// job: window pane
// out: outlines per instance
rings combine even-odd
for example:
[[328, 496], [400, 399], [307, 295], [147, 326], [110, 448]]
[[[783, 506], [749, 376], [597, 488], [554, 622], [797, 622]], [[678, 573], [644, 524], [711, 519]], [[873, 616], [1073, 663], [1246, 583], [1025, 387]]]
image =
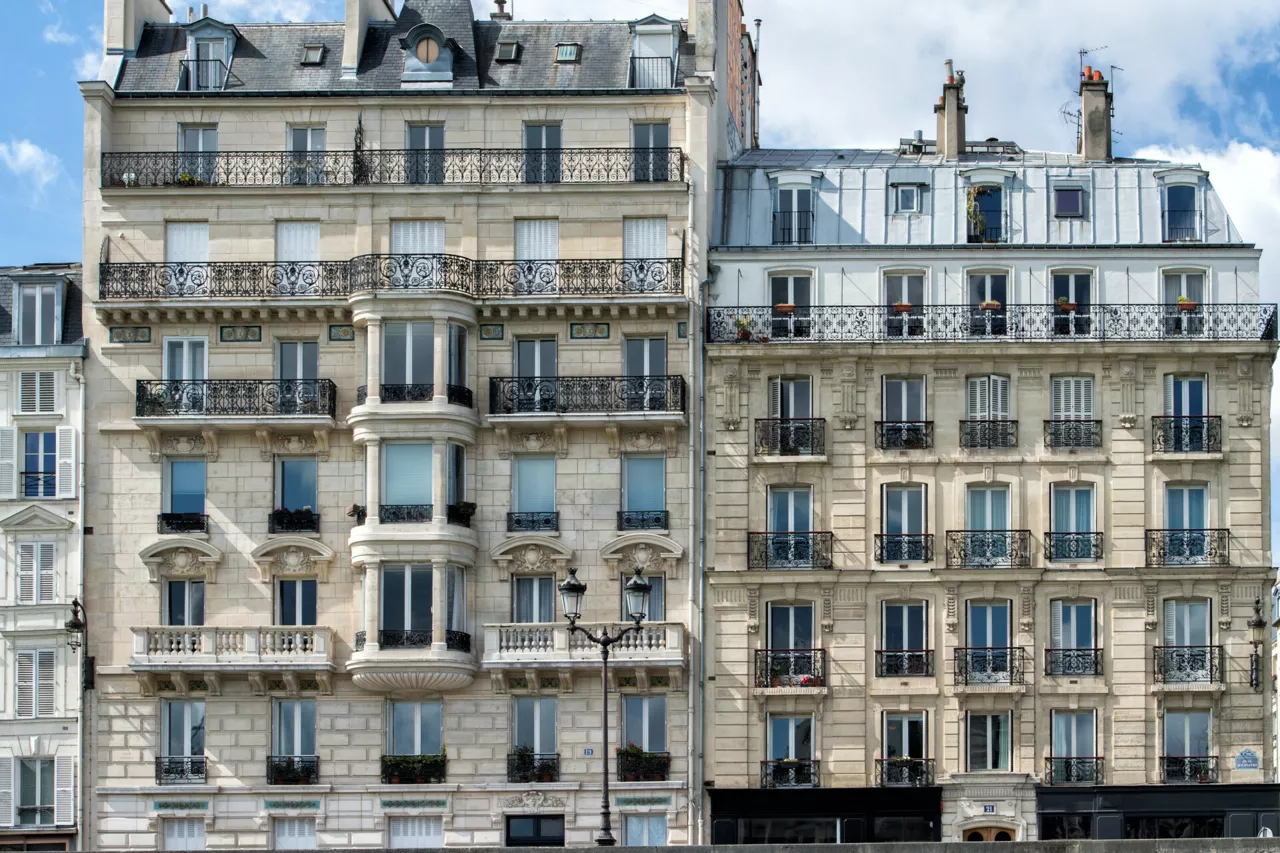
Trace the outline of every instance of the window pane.
[[389, 385], [407, 384], [408, 323], [385, 323], [384, 328], [384, 358], [382, 382]]
[[666, 712], [666, 698], [662, 696], [655, 696], [649, 698], [649, 714], [647, 722], [648, 740], [646, 748], [648, 752], [666, 752], [665, 734]]
[[433, 591], [432, 578], [432, 569], [428, 567], [416, 567], [411, 570], [410, 611], [410, 623], [407, 627], [411, 630], [420, 631], [430, 630], [432, 626], [432, 595]]
[[280, 509], [295, 510], [315, 507], [317, 503], [316, 494], [316, 459], [282, 459], [281, 464], [281, 490]]
[[544, 698], [538, 700], [540, 704], [538, 725], [539, 729], [539, 739], [538, 749], [541, 753], [550, 754], [556, 752], [556, 700], [552, 698]]
[[412, 335], [412, 357], [410, 382], [417, 384], [428, 384], [434, 382], [434, 329], [432, 324], [426, 323], [415, 323], [411, 325]]
[[314, 701], [300, 701], [300, 717], [299, 726], [301, 738], [299, 755], [315, 755], [316, 706]]
[[297, 625], [297, 581], [287, 580], [281, 580], [279, 584], [280, 606], [280, 619], [282, 625]]
[[52, 345], [55, 341], [55, 330], [54, 326], [55, 314], [55, 288], [41, 288], [41, 297], [39, 337], [35, 342], [44, 345]]
[[406, 572], [402, 570], [387, 569], [382, 572], [382, 628], [393, 631], [404, 630], [406, 583]]
[[624, 700], [624, 745], [634, 744], [639, 745], [643, 743], [644, 731], [644, 697], [626, 696]]
[[172, 460], [170, 464], [171, 483], [170, 507], [168, 511], [178, 513], [203, 513], [205, 508], [205, 460]]
[[421, 444], [389, 443], [384, 445], [385, 458], [384, 503], [390, 505], [420, 505], [433, 503], [432, 480], [433, 444]]
[[33, 345], [36, 341], [37, 315], [37, 296], [35, 288], [28, 287], [22, 289], [21, 298], [21, 306], [22, 322], [20, 343]]
[[661, 510], [665, 508], [665, 490], [664, 485], [665, 457], [640, 457], [628, 456], [625, 461], [625, 509], [634, 511], [643, 510]]
[[518, 697], [515, 701], [515, 739], [514, 746], [534, 748], [535, 714], [535, 704], [538, 700], [531, 697]]
[[414, 703], [406, 702], [393, 702], [392, 707], [392, 753], [398, 755], [411, 755], [415, 753], [415, 708]]
[[441, 749], [442, 723], [442, 706], [440, 702], [424, 702], [419, 705], [420, 711], [420, 750], [422, 754], [439, 754]]
[[516, 475], [515, 512], [554, 512], [555, 474], [555, 462], [553, 458], [533, 457], [523, 457], [516, 460]]

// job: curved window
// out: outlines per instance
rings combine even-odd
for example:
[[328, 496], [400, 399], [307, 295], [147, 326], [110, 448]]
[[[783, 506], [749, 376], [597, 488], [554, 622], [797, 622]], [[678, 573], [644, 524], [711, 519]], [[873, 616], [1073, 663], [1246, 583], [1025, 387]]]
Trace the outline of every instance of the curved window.
[[440, 28], [430, 24], [419, 24], [411, 29], [400, 42], [405, 51], [403, 80], [407, 82], [449, 82], [453, 80], [453, 51]]

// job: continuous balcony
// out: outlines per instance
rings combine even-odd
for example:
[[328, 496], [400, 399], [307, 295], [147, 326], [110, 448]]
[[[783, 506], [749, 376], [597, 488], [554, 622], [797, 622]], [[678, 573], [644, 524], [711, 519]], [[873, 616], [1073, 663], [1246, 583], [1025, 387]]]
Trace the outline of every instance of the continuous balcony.
[[748, 532], [747, 537], [747, 561], [749, 569], [789, 570], [828, 569], [833, 568], [833, 533], [829, 531], [778, 531], [774, 532]]
[[343, 261], [276, 262], [266, 261], [233, 262], [105, 263], [99, 265], [98, 299], [104, 301], [196, 300], [210, 298], [251, 299], [345, 298], [349, 289], [348, 263]]
[[761, 788], [815, 788], [820, 786], [820, 761], [811, 759], [761, 760], [760, 784]]
[[[685, 182], [683, 151], [678, 148], [622, 148], [353, 150], [325, 152], [265, 151], [191, 152], [115, 152], [102, 154], [102, 187], [108, 189], [175, 188], [196, 191], [211, 187], [252, 187], [528, 184], [609, 184]], [[210, 84], [199, 88], [221, 89], [226, 76], [225, 68], [209, 67], [189, 76], [190, 80]]]
[[802, 688], [825, 691], [827, 684], [827, 662], [825, 649], [759, 649], [755, 651], [754, 687], [759, 690]]
[[1218, 416], [1153, 416], [1152, 421], [1152, 453], [1222, 453], [1222, 418]]
[[1230, 530], [1224, 529], [1171, 529], [1155, 530], [1147, 529], [1146, 534], [1146, 565], [1150, 567], [1169, 566], [1190, 566], [1199, 565], [1226, 566], [1230, 564], [1229, 543]]
[[551, 419], [565, 422], [606, 425], [619, 421], [661, 422], [672, 426], [684, 422], [686, 407], [686, 385], [682, 375], [661, 376], [589, 377], [494, 377], [489, 380], [489, 417], [511, 421]]
[[357, 632], [346, 668], [355, 686], [374, 692], [444, 692], [470, 686], [478, 671], [478, 666], [472, 650], [472, 636], [464, 631], [449, 629], [445, 631], [443, 647], [435, 646], [433, 630], [379, 629], [376, 634], [377, 644], [373, 644], [365, 631]]
[[768, 418], [755, 421], [755, 456], [825, 456], [826, 420], [821, 418]]
[[876, 562], [883, 564], [899, 564], [911, 562], [928, 562], [933, 560], [934, 539], [933, 534], [874, 534], [874, 555]]
[[876, 650], [875, 655], [876, 677], [920, 677], [933, 676], [935, 672], [934, 650], [926, 649], [914, 650]]
[[1045, 759], [1044, 783], [1051, 785], [1074, 784], [1101, 784], [1104, 780], [1104, 761], [1102, 757], [1050, 757]]
[[775, 306], [720, 306], [707, 308], [707, 343], [864, 343], [895, 342], [910, 343], [967, 342], [990, 343], [993, 339], [1056, 342], [1067, 340], [1096, 341], [1202, 340], [1269, 341], [1277, 340], [1277, 308], [1275, 304], [1221, 303], [1198, 305], [1193, 313], [1182, 310], [1175, 304], [1103, 304], [1084, 306], [1067, 313], [1053, 304], [1003, 305], [995, 319], [977, 305], [916, 305], [905, 318], [890, 305], [797, 305], [792, 313], [782, 315]]
[[178, 676], [195, 675], [243, 675], [255, 678], [269, 674], [292, 673], [307, 675], [327, 683], [331, 672], [335, 670], [330, 629], [323, 627], [276, 626], [267, 627], [160, 626], [133, 629], [133, 649], [128, 666], [136, 673]]
[[1084, 562], [1101, 560], [1103, 556], [1103, 534], [1099, 532], [1071, 532], [1051, 531], [1044, 534], [1044, 550], [1046, 562]]
[[[565, 623], [503, 623], [486, 625], [482, 666], [496, 678], [515, 684], [534, 676], [536, 671], [552, 674], [561, 681], [561, 689], [567, 689], [575, 672], [597, 673], [600, 666], [600, 650], [580, 633], [570, 632]], [[688, 652], [683, 624], [675, 622], [643, 622], [639, 631], [630, 633], [610, 649], [610, 677], [663, 678], [675, 690], [682, 681]], [[615, 623], [578, 623], [597, 635], [603, 627], [613, 635], [627, 626]]]
[[1098, 420], [1081, 420], [1057, 419], [1044, 421], [1044, 446], [1048, 448], [1056, 448], [1077, 449], [1102, 447], [1102, 422]]
[[1103, 674], [1103, 651], [1099, 648], [1046, 648], [1045, 653], [1045, 675], [1054, 676], [1095, 676]]
[[1219, 762], [1217, 756], [1161, 756], [1161, 781], [1166, 784], [1215, 783], [1219, 781]]
[[875, 448], [882, 450], [913, 450], [928, 449], [934, 447], [934, 425], [932, 421], [876, 421], [874, 427]]
[[947, 531], [946, 567], [951, 568], [1028, 568], [1031, 564], [1030, 530], [967, 530], [963, 531]]
[[884, 787], [926, 787], [935, 785], [935, 759], [895, 757], [887, 759], [876, 759], [876, 776], [878, 785]]
[[429, 784], [445, 782], [447, 773], [447, 756], [443, 754], [426, 754], [422, 755], [384, 755], [381, 759], [381, 783], [386, 784]]
[[963, 647], [954, 650], [954, 685], [1021, 685], [1026, 683], [1026, 653], [1022, 647]]
[[1155, 682], [1167, 685], [1224, 684], [1224, 647], [1220, 645], [1199, 646], [1158, 646], [1153, 649], [1153, 675]]
[[253, 427], [260, 419], [280, 419], [331, 422], [337, 415], [337, 387], [330, 379], [212, 379], [208, 380], [138, 380], [136, 384], [135, 418], [148, 421], [171, 419], [206, 422], [239, 422]]
[[960, 425], [960, 447], [967, 449], [1006, 449], [1016, 447], [1018, 439], [1018, 422], [1014, 420], [961, 420]]

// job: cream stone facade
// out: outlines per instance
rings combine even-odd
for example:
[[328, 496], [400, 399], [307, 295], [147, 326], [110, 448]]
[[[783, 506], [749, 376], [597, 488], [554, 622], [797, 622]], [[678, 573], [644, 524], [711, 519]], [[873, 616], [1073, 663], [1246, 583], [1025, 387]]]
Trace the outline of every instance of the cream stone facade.
[[1258, 251], [1237, 232], [1204, 172], [1194, 165], [1112, 158], [1108, 84], [1092, 77], [1080, 84], [1087, 129], [1077, 155], [1025, 152], [1011, 142], [965, 142], [963, 75], [954, 75], [938, 104], [938, 139], [905, 139], [897, 151], [748, 151], [720, 166], [712, 263], [720, 268], [708, 298], [708, 486], [707, 775], [712, 842], [975, 840], [1245, 834], [1276, 826], [1271, 679], [1264, 654], [1252, 685], [1249, 623], [1272, 585], [1268, 438], [1277, 308], [1258, 303]]
[[[160, 0], [108, 3], [106, 59], [99, 80], [86, 83], [85, 233], [91, 390], [87, 607], [97, 674], [86, 753], [86, 845], [95, 849], [588, 843], [599, 821], [602, 726], [607, 716], [610, 749], [634, 743], [639, 755], [609, 756], [615, 834], [633, 842], [684, 844], [696, 838], [694, 694], [698, 595], [691, 471], [701, 313], [692, 299], [703, 258], [711, 165], [722, 147], [750, 145], [752, 122], [740, 114], [707, 130], [716, 92], [711, 57], [731, 32], [738, 58], [750, 41], [724, 3], [690, 2], [691, 21], [524, 24], [501, 14], [474, 22], [467, 0], [351, 1], [345, 23], [290, 26], [232, 24], [205, 18], [172, 24]], [[656, 584], [649, 620], [611, 655], [609, 708], [602, 707], [599, 651], [568, 631], [553, 589], [572, 567], [589, 586], [583, 617], [590, 627], [622, 623], [621, 581], [637, 567]]]

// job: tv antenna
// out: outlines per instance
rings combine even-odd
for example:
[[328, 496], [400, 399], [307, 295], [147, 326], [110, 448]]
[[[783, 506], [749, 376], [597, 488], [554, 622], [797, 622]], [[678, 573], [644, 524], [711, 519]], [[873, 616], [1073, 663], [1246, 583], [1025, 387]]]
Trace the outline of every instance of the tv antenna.
[[1078, 50], [1079, 60], [1079, 74], [1081, 78], [1083, 78], [1084, 68], [1084, 59], [1087, 54], [1094, 53], [1107, 49], [1107, 45], [1097, 47]]

